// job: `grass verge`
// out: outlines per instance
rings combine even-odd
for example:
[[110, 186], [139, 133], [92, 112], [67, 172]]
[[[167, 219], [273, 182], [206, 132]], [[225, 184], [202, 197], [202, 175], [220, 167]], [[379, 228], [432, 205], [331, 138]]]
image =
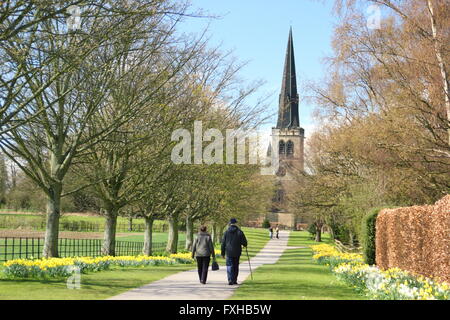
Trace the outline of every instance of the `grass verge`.
[[[0, 264], [0, 300], [93, 300], [104, 299], [163, 278], [172, 274], [188, 270], [195, 268], [195, 263], [190, 265], [157, 266], [134, 268], [128, 268], [113, 267], [109, 270], [81, 275], [81, 289], [68, 289], [66, 283], [66, 279], [51, 280], [29, 279], [6, 279], [2, 274], [2, 267]], [[267, 231], [262, 229], [243, 228], [249, 243], [249, 247], [248, 251], [250, 256], [254, 256], [268, 242]], [[224, 268], [224, 261], [219, 257], [219, 264]]]
[[[345, 284], [338, 282], [327, 266], [319, 265], [312, 260], [312, 251], [309, 247], [304, 249], [287, 249], [276, 264], [260, 266], [253, 274], [254, 280], [247, 279], [236, 291], [230, 299], [237, 300], [244, 299], [267, 300], [360, 300], [365, 298], [358, 294]], [[291, 232], [288, 244], [290, 246], [299, 246], [306, 247], [316, 243], [310, 239], [308, 232]], [[324, 236], [324, 242], [329, 242], [328, 238]]]
[[187, 270], [192, 269], [194, 265], [175, 265], [171, 266], [154, 266], [135, 268], [127, 268], [113, 267], [109, 270], [98, 272], [85, 274], [81, 274], [81, 289], [67, 289], [66, 279], [52, 280], [22, 279], [24, 280], [12, 280], [0, 278], [0, 300], [93, 300], [104, 299], [160, 279], [175, 273]]
[[[248, 247], [247, 249], [249, 257], [251, 258], [254, 256], [265, 246], [269, 239], [267, 230], [263, 229], [255, 228], [249, 228], [243, 227], [241, 228], [245, 235], [247, 239], [248, 243]], [[217, 261], [222, 268], [226, 268], [225, 263], [225, 259], [223, 259], [218, 255], [216, 255]], [[241, 262], [247, 259], [247, 253], [244, 247], [243, 249], [241, 258]], [[216, 244], [215, 249], [220, 252], [221, 247], [220, 244]]]

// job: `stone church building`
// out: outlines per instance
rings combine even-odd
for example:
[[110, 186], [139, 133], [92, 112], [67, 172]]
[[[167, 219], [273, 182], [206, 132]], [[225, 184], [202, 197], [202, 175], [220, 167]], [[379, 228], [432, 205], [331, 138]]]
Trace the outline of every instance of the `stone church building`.
[[[282, 228], [295, 229], [306, 226], [305, 221], [300, 221], [289, 208], [287, 199], [291, 193], [292, 185], [296, 183], [293, 175], [304, 170], [304, 150], [305, 130], [300, 126], [299, 111], [299, 97], [297, 89], [297, 84], [292, 29], [291, 27], [289, 34], [282, 80], [281, 91], [279, 98], [278, 118], [276, 126], [272, 128], [271, 139], [267, 153], [267, 158], [272, 164], [275, 176], [275, 187], [276, 191], [272, 203], [271, 211], [259, 217], [256, 224], [262, 223], [263, 218], [268, 218], [272, 225], [278, 225]], [[274, 160], [278, 165], [274, 166]]]

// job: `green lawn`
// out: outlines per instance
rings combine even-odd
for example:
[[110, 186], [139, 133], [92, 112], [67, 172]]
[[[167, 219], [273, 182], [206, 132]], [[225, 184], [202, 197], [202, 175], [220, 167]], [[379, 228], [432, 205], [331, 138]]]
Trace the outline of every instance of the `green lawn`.
[[[37, 213], [33, 214], [14, 213], [6, 214], [7, 211], [14, 212], [13, 210], [4, 209], [0, 209], [0, 229], [8, 229], [29, 228], [33, 230], [44, 230], [45, 222], [45, 215]], [[102, 232], [104, 229], [105, 218], [101, 216], [93, 216], [63, 215], [60, 219], [60, 231], [97, 231]], [[119, 216], [117, 220], [118, 228], [120, 225], [119, 232], [128, 232], [128, 225], [129, 221], [128, 218]], [[135, 230], [143, 231], [145, 227], [144, 219], [140, 218], [132, 219]], [[156, 220], [153, 227], [162, 230], [163, 225], [167, 225], [167, 222], [162, 220]]]
[[[72, 221], [77, 222], [86, 221], [84, 222], [98, 223], [102, 225], [105, 223], [105, 218], [102, 216], [85, 216], [67, 215], [63, 215], [61, 219], [62, 220]], [[130, 220], [126, 217], [119, 216], [117, 219], [117, 224], [124, 224], [128, 225], [129, 221]], [[166, 221], [162, 220], [155, 220], [154, 223], [154, 227], [157, 228], [161, 226], [162, 225], [166, 225], [167, 223]], [[134, 218], [133, 220], [133, 224], [136, 224], [145, 225], [145, 222], [143, 218]]]
[[[248, 253], [250, 257], [252, 257], [256, 255], [266, 244], [269, 240], [268, 230], [264, 229], [250, 228], [245, 228], [245, 227], [241, 229], [243, 230], [248, 242]], [[243, 255], [246, 255], [245, 248], [243, 251]]]
[[[30, 257], [32, 251], [35, 258], [42, 250], [43, 243], [42, 238], [38, 244], [38, 240], [12, 239], [5, 240], [0, 238], [0, 261], [15, 258], [25, 258]], [[75, 240], [64, 240], [60, 243], [59, 248], [60, 256], [72, 256], [77, 255], [81, 256], [92, 255], [94, 251], [98, 255], [101, 249], [101, 239], [93, 241], [73, 239]], [[247, 236], [249, 243], [248, 251], [250, 256], [254, 256], [268, 241], [267, 231], [262, 229], [244, 228], [243, 229]], [[154, 252], [164, 251], [168, 237], [168, 233], [154, 232], [153, 235]], [[116, 237], [116, 241], [140, 242], [144, 241], [144, 234], [120, 236]], [[187, 235], [183, 232], [179, 232], [179, 251], [184, 251], [184, 242]], [[140, 250], [134, 250], [135, 254], [139, 254]], [[215, 247], [220, 250], [220, 244]], [[14, 256], [12, 253], [14, 248]], [[85, 250], [80, 248], [87, 248]]]
[[[4, 210], [0, 210], [0, 217], [5, 218], [10, 217], [12, 220], [16, 218], [32, 220], [41, 219], [45, 220], [45, 215], [37, 213], [27, 213], [29, 214], [21, 213], [2, 213], [2, 211], [10, 211], [6, 209], [2, 209]], [[76, 221], [78, 222], [83, 221], [94, 223], [105, 223], [105, 218], [101, 216], [91, 216], [65, 215], [63, 214], [59, 220]], [[128, 223], [128, 219], [124, 217], [119, 216], [117, 223]], [[136, 222], [140, 222], [144, 223], [143, 219], [139, 218], [132, 220]], [[154, 223], [158, 225], [159, 221], [156, 221]]]
[[[364, 297], [356, 293], [348, 286], [337, 281], [335, 277], [330, 271], [328, 267], [319, 265], [312, 260], [312, 251], [309, 249], [290, 249], [286, 250], [277, 263], [272, 265], [265, 265], [258, 268], [253, 275], [254, 280], [249, 279], [242, 284], [231, 298], [236, 300], [241, 299], [272, 300], [357, 300], [364, 299]], [[309, 246], [316, 243], [310, 239], [307, 232], [291, 232], [288, 246]], [[326, 236], [324, 242], [330, 241]]]
[[153, 266], [141, 268], [127, 268], [113, 267], [109, 270], [81, 275], [81, 289], [67, 289], [66, 280], [32, 280], [28, 279], [20, 280], [10, 280], [4, 279], [0, 274], [0, 300], [87, 300], [91, 300], [104, 299], [160, 279], [175, 273], [191, 269], [195, 266], [193, 265], [177, 265], [173, 266]]
[[[85, 299], [89, 300], [104, 299], [163, 278], [171, 274], [195, 268], [197, 266], [193, 265], [160, 266], [156, 266], [142, 268], [126, 268], [114, 267], [110, 270], [86, 274], [81, 274], [81, 290], [69, 290], [66, 285], [66, 279], [58, 280], [31, 280], [33, 279], [12, 280], [6, 279], [2, 274], [0, 265], [0, 300], [11, 299], [21, 300], [32, 299]], [[249, 255], [253, 257], [268, 241], [267, 231], [262, 229], [243, 228], [249, 243]], [[219, 257], [219, 264], [224, 267], [224, 261]]]
[[[140, 235], [136, 235], [118, 236], [116, 239], [120, 241], [126, 241], [143, 242], [144, 240], [144, 235], [142, 234]], [[153, 243], [159, 243], [163, 242], [166, 243], [168, 239], [168, 233], [157, 232], [153, 232]], [[185, 241], [186, 237], [184, 232], [179, 232], [178, 239], [180, 241]]]
[[[265, 245], [269, 239], [267, 230], [263, 229], [253, 228], [248, 228], [244, 227], [240, 229], [242, 229], [247, 239], [248, 243], [248, 254], [250, 258], [256, 255]], [[220, 254], [216, 256], [218, 264], [222, 267], [220, 268], [225, 268], [225, 259], [221, 259]], [[247, 259], [247, 254], [244, 248], [243, 250], [241, 258], [242, 261]], [[216, 244], [215, 248], [219, 253], [221, 248], [220, 244]]]

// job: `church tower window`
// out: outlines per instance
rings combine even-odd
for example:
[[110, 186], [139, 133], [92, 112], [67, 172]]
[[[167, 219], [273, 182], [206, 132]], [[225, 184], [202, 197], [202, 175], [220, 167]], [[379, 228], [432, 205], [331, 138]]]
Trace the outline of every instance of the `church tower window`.
[[288, 141], [286, 145], [286, 152], [288, 156], [292, 156], [294, 153], [294, 143], [292, 141]]
[[286, 145], [284, 141], [282, 139], [279, 143], [279, 154], [281, 155], [285, 155], [286, 153]]

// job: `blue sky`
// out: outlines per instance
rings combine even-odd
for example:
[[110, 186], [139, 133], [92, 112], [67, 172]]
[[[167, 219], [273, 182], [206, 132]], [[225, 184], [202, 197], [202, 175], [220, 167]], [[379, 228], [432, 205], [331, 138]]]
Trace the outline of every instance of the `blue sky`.
[[[300, 85], [299, 91], [300, 97], [304, 96], [301, 87], [301, 83], [310, 80], [320, 81], [326, 71], [322, 62], [324, 57], [331, 53], [331, 37], [335, 20], [332, 15], [331, 8], [334, 0], [315, 1], [311, 0], [221, 0], [192, 0], [192, 7], [201, 8], [207, 13], [214, 15], [220, 15], [221, 19], [189, 19], [182, 27], [182, 31], [193, 32], [200, 31], [209, 23], [209, 33], [213, 44], [221, 43], [224, 51], [234, 49], [234, 54], [239, 60], [250, 62], [241, 72], [241, 76], [250, 81], [258, 79], [262, 79], [267, 82], [262, 92], [275, 92], [271, 100], [270, 111], [276, 113], [278, 106], [278, 96], [281, 86], [281, 81], [289, 29], [292, 25], [297, 73], [297, 79]], [[300, 116], [301, 126], [307, 130], [306, 136], [314, 124], [311, 115], [314, 107], [302, 101], [300, 107]], [[276, 116], [274, 116], [269, 127], [276, 124]]]

